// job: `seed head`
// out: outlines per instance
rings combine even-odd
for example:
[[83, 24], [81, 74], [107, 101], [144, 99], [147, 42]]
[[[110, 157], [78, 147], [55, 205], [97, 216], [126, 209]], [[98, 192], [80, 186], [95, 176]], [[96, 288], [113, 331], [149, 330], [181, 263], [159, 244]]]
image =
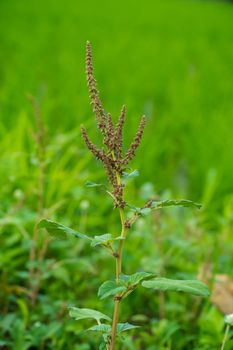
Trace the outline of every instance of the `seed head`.
[[119, 159], [122, 157], [122, 153], [123, 135], [123, 128], [125, 120], [125, 116], [126, 110], [125, 105], [123, 105], [118, 121], [117, 126], [116, 124], [115, 135], [114, 140], [116, 157]]
[[145, 125], [145, 116], [142, 117], [135, 137], [124, 157], [122, 156], [123, 134], [123, 128], [125, 121], [125, 116], [126, 110], [124, 105], [123, 105], [116, 127], [114, 125], [111, 114], [106, 114], [102, 106], [93, 73], [92, 54], [90, 43], [87, 41], [86, 48], [86, 68], [87, 80], [91, 102], [95, 116], [96, 114], [97, 125], [103, 136], [103, 144], [105, 145], [105, 149], [100, 149], [94, 144], [90, 140], [84, 127], [81, 127], [82, 136], [87, 147], [97, 159], [101, 161], [105, 169], [109, 181], [113, 189], [112, 194], [115, 199], [115, 207], [125, 208], [125, 202], [123, 198], [124, 186], [119, 180], [119, 179], [125, 167], [135, 155], [135, 153], [140, 143]]
[[91, 102], [91, 104], [93, 108], [93, 112], [95, 113], [98, 127], [104, 135], [105, 132], [106, 124], [106, 116], [99, 96], [99, 92], [97, 89], [96, 81], [94, 77], [93, 69], [92, 56], [92, 52], [91, 47], [89, 41], [87, 41], [86, 46], [86, 72], [87, 80]]
[[122, 164], [126, 165], [134, 158], [135, 154], [136, 151], [140, 144], [145, 126], [146, 120], [145, 116], [142, 116], [141, 120], [139, 124], [138, 130], [133, 141], [128, 150], [123, 160], [122, 159]]

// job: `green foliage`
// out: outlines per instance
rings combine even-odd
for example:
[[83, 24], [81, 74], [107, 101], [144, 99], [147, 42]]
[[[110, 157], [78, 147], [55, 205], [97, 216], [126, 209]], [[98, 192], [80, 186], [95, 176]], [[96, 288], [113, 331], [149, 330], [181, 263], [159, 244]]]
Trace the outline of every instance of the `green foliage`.
[[153, 278], [156, 275], [154, 274], [145, 272], [141, 271], [143, 272], [138, 272], [131, 275], [127, 275], [123, 274], [120, 275], [120, 279], [122, 282], [124, 284], [128, 286], [136, 286], [140, 283], [146, 280]]
[[190, 200], [182, 199], [180, 200], [171, 200], [157, 201], [153, 201], [151, 208], [154, 209], [160, 209], [166, 207], [175, 206], [190, 207], [194, 207], [200, 209], [202, 205], [194, 202]]
[[98, 291], [98, 296], [102, 299], [103, 299], [110, 296], [114, 296], [121, 293], [126, 291], [127, 289], [127, 287], [118, 283], [115, 281], [105, 281], [100, 287]]
[[157, 278], [155, 279], [150, 281], [146, 281], [142, 283], [142, 287], [149, 288], [160, 291], [169, 291], [182, 292], [190, 294], [199, 296], [206, 297], [210, 295], [210, 293], [206, 284], [197, 280], [175, 280], [164, 278]]
[[98, 292], [98, 296], [102, 299], [107, 298], [105, 297], [119, 295], [123, 298], [129, 295], [140, 283], [144, 281], [152, 278], [156, 276], [155, 275], [150, 273], [143, 272], [139, 272], [132, 275], [127, 275], [121, 274], [118, 282], [114, 281], [107, 281], [103, 283], [100, 287]]
[[94, 247], [98, 246], [99, 245], [105, 246], [109, 246], [112, 241], [113, 243], [113, 241], [121, 239], [121, 237], [118, 237], [114, 238], [113, 239], [112, 234], [107, 233], [107, 234], [100, 235], [98, 236], [94, 236], [93, 240], [92, 238], [91, 246]]
[[104, 319], [108, 321], [111, 321], [111, 319], [106, 315], [98, 311], [90, 309], [84, 308], [70, 307], [69, 309], [69, 313], [71, 317], [75, 318], [75, 320], [79, 320], [88, 318], [94, 319], [98, 322], [102, 319]]
[[122, 178], [127, 180], [128, 179], [134, 178], [139, 176], [139, 172], [136, 170], [133, 171], [129, 173], [127, 172], [123, 172], [122, 174]]
[[96, 183], [90, 181], [86, 181], [85, 186], [88, 187], [92, 188], [93, 187], [101, 187], [104, 185]]
[[38, 225], [39, 228], [45, 228], [51, 236], [52, 236], [59, 239], [66, 239], [70, 236], [73, 236], [77, 238], [81, 238], [90, 240], [90, 238], [88, 236], [74, 230], [61, 224], [50, 220], [44, 219], [40, 221]]

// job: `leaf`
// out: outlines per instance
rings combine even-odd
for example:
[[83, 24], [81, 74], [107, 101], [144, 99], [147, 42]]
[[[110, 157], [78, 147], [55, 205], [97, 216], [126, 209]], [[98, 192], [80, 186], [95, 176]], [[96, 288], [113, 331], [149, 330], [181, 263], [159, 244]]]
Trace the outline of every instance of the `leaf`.
[[139, 172], [136, 170], [132, 171], [131, 173], [123, 172], [122, 174], [122, 178], [125, 179], [135, 178], [135, 177], [139, 176]]
[[133, 325], [129, 323], [118, 323], [117, 326], [117, 334], [120, 334], [121, 332], [137, 328], [141, 328], [139, 326]]
[[129, 203], [126, 203], [126, 206], [132, 210], [134, 212], [140, 212], [141, 208], [135, 206]]
[[172, 291], [188, 293], [194, 295], [206, 297], [210, 295], [208, 288], [204, 283], [197, 280], [175, 280], [164, 278], [156, 278], [156, 279], [148, 281], [143, 281], [142, 286], [146, 288], [150, 288], [161, 291]]
[[191, 207], [195, 207], [199, 209], [200, 209], [202, 205], [198, 203], [196, 203], [190, 200], [180, 199], [182, 200], [171, 200], [157, 201], [153, 201], [151, 208], [154, 209], [159, 209], [164, 207], [175, 206]]
[[55, 237], [59, 239], [67, 239], [69, 235], [73, 236], [77, 238], [82, 238], [90, 240], [91, 238], [86, 235], [76, 231], [59, 223], [50, 220], [44, 219], [40, 221], [38, 225], [38, 228], [45, 228], [51, 236]]
[[112, 234], [108, 233], [105, 234], [97, 236], [94, 236], [93, 240], [92, 238], [91, 246], [94, 247], [98, 246], [99, 245], [109, 245], [109, 243], [114, 241], [119, 240], [126, 239], [123, 237], [119, 236], [115, 238], [112, 237]]
[[90, 188], [95, 187], [101, 187], [105, 185], [101, 184], [100, 184], [89, 181], [86, 181], [85, 186]]
[[136, 285], [145, 280], [150, 279], [155, 277], [155, 274], [151, 273], [144, 272], [142, 271], [143, 272], [138, 272], [134, 274], [130, 275], [126, 275], [122, 274], [120, 276], [121, 281], [122, 281], [126, 282], [129, 285]]
[[151, 213], [151, 208], [142, 208], [141, 210], [140, 208], [140, 213], [142, 216], [146, 216]]
[[127, 289], [126, 287], [118, 284], [116, 283], [118, 282], [114, 281], [109, 280], [109, 281], [104, 282], [100, 287], [98, 291], [98, 296], [102, 299], [103, 299], [109, 296], [116, 295], [119, 293], [126, 291]]
[[[103, 333], [110, 333], [112, 328], [110, 325], [104, 324], [99, 324], [101, 325], [96, 325], [92, 327], [91, 327], [86, 331], [95, 331]], [[130, 329], [141, 328], [138, 326], [136, 326], [129, 323], [118, 323], [117, 326], [117, 334], [119, 334], [123, 332], [123, 331], [132, 330]]]
[[108, 233], [106, 234], [100, 235], [98, 236], [94, 236], [93, 241], [92, 239], [91, 246], [94, 247], [95, 247], [99, 245], [105, 245], [112, 241], [113, 241], [112, 235]]
[[111, 326], [106, 324], [98, 324], [100, 325], [96, 325], [91, 327], [86, 330], [89, 331], [95, 331], [103, 333], [107, 333], [111, 331]]
[[89, 318], [94, 319], [99, 323], [100, 320], [103, 319], [108, 320], [106, 321], [111, 321], [111, 319], [106, 315], [98, 311], [92, 309], [82, 308], [70, 307], [69, 310], [69, 315], [77, 320], [79, 320]]

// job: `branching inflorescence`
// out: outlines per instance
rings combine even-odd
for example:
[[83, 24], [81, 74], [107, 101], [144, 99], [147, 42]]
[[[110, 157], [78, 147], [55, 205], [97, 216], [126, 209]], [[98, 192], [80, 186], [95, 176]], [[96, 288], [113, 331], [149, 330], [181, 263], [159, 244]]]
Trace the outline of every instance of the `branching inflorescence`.
[[113, 188], [112, 194], [115, 199], [115, 207], [124, 208], [125, 204], [123, 197], [124, 184], [120, 183], [119, 178], [129, 163], [133, 158], [142, 138], [146, 120], [144, 115], [142, 117], [138, 129], [138, 130], [132, 143], [124, 155], [122, 148], [123, 142], [123, 128], [125, 121], [126, 109], [123, 105], [116, 127], [114, 125], [111, 114], [104, 111], [99, 95], [96, 84], [96, 81], [93, 75], [92, 53], [90, 43], [87, 41], [86, 48], [86, 68], [87, 80], [91, 102], [92, 107], [95, 114], [98, 127], [103, 136], [103, 142], [105, 148], [100, 149], [90, 141], [84, 126], [81, 129], [83, 138], [88, 148], [98, 160], [102, 162], [107, 174], [109, 181]]

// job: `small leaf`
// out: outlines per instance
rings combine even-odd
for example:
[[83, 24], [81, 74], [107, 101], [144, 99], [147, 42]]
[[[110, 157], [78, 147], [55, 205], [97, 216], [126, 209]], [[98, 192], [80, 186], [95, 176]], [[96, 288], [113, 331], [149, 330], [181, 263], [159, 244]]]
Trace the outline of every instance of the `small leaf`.
[[78, 238], [91, 239], [91, 238], [86, 235], [76, 231], [59, 223], [50, 220], [44, 219], [40, 221], [38, 225], [38, 228], [45, 228], [51, 236], [55, 237], [59, 239], [67, 239], [67, 238], [69, 235], [74, 236]]
[[111, 281], [111, 280], [103, 283], [100, 287], [98, 291], [98, 296], [102, 299], [103, 299], [109, 296], [114, 296], [127, 290], [128, 289], [124, 286], [117, 284], [117, 282], [115, 281]]
[[154, 278], [156, 274], [144, 272], [142, 271], [143, 272], [138, 272], [134, 274], [130, 275], [126, 275], [122, 274], [120, 276], [120, 280], [125, 282], [129, 285], [136, 285], [145, 280]]
[[111, 330], [111, 326], [106, 324], [98, 324], [100, 325], [96, 325], [87, 329], [87, 331], [95, 331], [103, 333], [109, 333]]
[[171, 200], [157, 201], [153, 201], [151, 208], [154, 209], [159, 209], [164, 207], [175, 206], [191, 207], [195, 207], [199, 209], [200, 209], [202, 205], [198, 203], [196, 203], [190, 200], [180, 199], [182, 200]]
[[143, 216], [146, 216], [151, 213], [151, 208], [143, 208], [140, 210], [140, 214]]
[[[110, 325], [104, 324], [99, 324], [101, 325], [96, 325], [86, 330], [89, 331], [95, 331], [103, 333], [107, 333], [110, 334], [112, 327]], [[118, 323], [117, 326], [117, 334], [119, 334], [125, 331], [137, 328], [141, 328], [139, 326], [133, 325], [129, 323]]]
[[118, 323], [117, 326], [117, 334], [120, 334], [121, 332], [137, 328], [141, 328], [139, 326], [133, 325], [129, 323]]
[[131, 173], [123, 172], [122, 174], [122, 178], [125, 179], [135, 178], [135, 177], [139, 176], [139, 172], [136, 170], [132, 171]]
[[132, 210], [134, 212], [140, 212], [141, 208], [139, 208], [129, 203], [126, 203], [126, 206]]
[[99, 323], [100, 320], [103, 319], [108, 320], [106, 321], [111, 321], [111, 319], [106, 315], [98, 311], [90, 309], [82, 308], [70, 307], [69, 310], [69, 315], [77, 320], [85, 319], [89, 318], [94, 319]]
[[86, 181], [85, 186], [90, 188], [93, 187], [101, 187], [105, 185], [101, 184], [100, 184], [89, 181]]
[[112, 241], [113, 239], [112, 240], [112, 235], [108, 233], [106, 234], [101, 235], [97, 236], [94, 236], [93, 241], [92, 239], [91, 246], [94, 247], [95, 247], [99, 245], [105, 245]]
[[142, 286], [146, 288], [150, 288], [161, 291], [172, 291], [188, 293], [194, 295], [206, 297], [210, 295], [208, 288], [204, 283], [197, 280], [175, 280], [164, 278], [156, 278], [156, 279], [148, 281], [143, 281]]

